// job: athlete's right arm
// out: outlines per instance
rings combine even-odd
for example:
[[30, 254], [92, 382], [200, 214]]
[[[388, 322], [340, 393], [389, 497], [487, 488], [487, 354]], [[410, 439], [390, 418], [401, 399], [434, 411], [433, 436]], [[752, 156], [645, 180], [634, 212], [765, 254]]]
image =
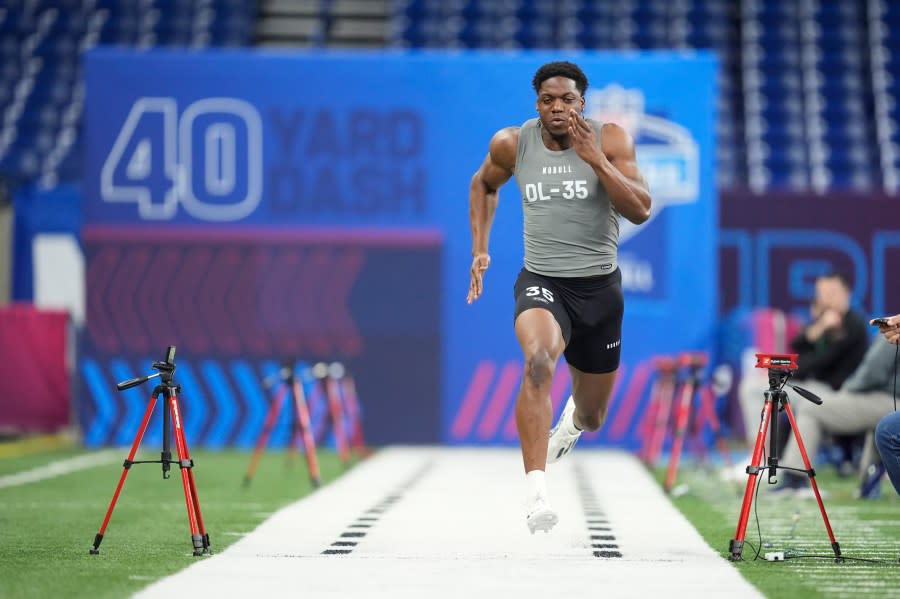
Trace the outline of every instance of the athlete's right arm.
[[491, 140], [488, 153], [484, 161], [471, 180], [469, 194], [469, 212], [472, 237], [472, 250], [473, 260], [470, 272], [470, 285], [467, 298], [469, 305], [483, 293], [483, 276], [490, 263], [488, 248], [490, 231], [498, 201], [498, 190], [513, 175], [518, 145], [519, 129], [512, 127], [499, 130]]

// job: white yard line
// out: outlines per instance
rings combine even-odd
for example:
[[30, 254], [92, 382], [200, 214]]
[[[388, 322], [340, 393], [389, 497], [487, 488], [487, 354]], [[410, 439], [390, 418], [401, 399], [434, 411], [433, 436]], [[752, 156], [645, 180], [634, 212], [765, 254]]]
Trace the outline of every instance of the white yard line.
[[122, 459], [120, 450], [106, 450], [98, 452], [87, 454], [53, 462], [33, 469], [13, 474], [0, 476], [0, 489], [33, 483], [91, 468], [115, 462]]
[[[622, 452], [579, 450], [548, 471], [551, 499], [561, 521], [551, 533], [528, 534], [523, 513], [524, 478], [518, 450], [395, 448], [381, 452], [334, 483], [280, 511], [231, 547], [147, 588], [138, 596], [149, 598], [201, 594], [219, 597], [382, 597], [386, 599], [481, 597], [531, 598], [601, 596], [618, 598], [663, 596], [669, 599], [705, 597], [754, 598], [763, 597], [729, 563], [711, 549], [662, 493], [637, 460]], [[209, 522], [212, 544], [215, 551], [215, 523]]]

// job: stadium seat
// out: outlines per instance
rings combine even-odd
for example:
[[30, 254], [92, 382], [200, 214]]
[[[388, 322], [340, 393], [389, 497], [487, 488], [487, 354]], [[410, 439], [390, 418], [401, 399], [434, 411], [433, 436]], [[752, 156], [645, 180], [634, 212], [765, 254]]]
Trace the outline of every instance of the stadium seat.
[[[895, 124], [900, 115], [900, 37], [891, 33], [900, 28], [900, 6], [897, 2], [838, 0], [804, 3], [761, 0], [733, 3], [716, 0], [492, 0], [391, 0], [388, 44], [403, 48], [540, 48], [569, 47], [590, 49], [657, 48], [708, 48], [719, 54], [721, 67], [717, 162], [723, 172], [718, 180], [738, 184], [748, 181], [748, 168], [763, 169], [770, 186], [808, 182], [813, 169], [827, 169], [834, 185], [882, 180], [881, 166], [884, 142], [900, 142]], [[193, 2], [174, 0], [40, 0], [33, 2], [15, 1], [0, 9], [0, 112], [19, 102], [21, 116], [6, 125], [30, 132], [47, 110], [58, 112], [71, 100], [81, 70], [76, 57], [83, 47], [100, 43], [133, 46], [236, 46], [252, 44], [258, 4], [241, 0], [209, 0]], [[6, 146], [0, 143], [0, 165], [4, 169], [30, 167], [43, 149], [20, 140]], [[770, 150], [764, 162], [750, 165], [748, 149], [746, 119], [759, 119], [765, 126], [754, 140]], [[811, 163], [806, 153], [795, 151], [811, 143], [829, 150], [825, 164]], [[886, 98], [886, 115], [877, 114], [873, 98]], [[60, 163], [60, 169], [76, 161], [80, 151], [71, 151]], [[16, 90], [28, 88], [27, 98], [18, 98]]]
[[[80, 106], [70, 107], [81, 76], [79, 51], [98, 43], [122, 45], [247, 45], [251, 42], [257, 4], [241, 0], [208, 0], [204, 2], [183, 2], [179, 0], [59, 0], [52, 2], [40, 0], [36, 2], [12, 2], [0, 9], [0, 114], [16, 114], [17, 110], [7, 110], [18, 105], [22, 112], [14, 122], [2, 123], [14, 141], [8, 144], [0, 143], [0, 173], [19, 179], [29, 179], [41, 174], [45, 165], [54, 166], [49, 154], [64, 147], [57, 138], [63, 130], [62, 116], [67, 110], [80, 116]], [[79, 143], [77, 139], [56, 165], [52, 178], [60, 180], [81, 178]], [[76, 122], [66, 126], [78, 128]]]

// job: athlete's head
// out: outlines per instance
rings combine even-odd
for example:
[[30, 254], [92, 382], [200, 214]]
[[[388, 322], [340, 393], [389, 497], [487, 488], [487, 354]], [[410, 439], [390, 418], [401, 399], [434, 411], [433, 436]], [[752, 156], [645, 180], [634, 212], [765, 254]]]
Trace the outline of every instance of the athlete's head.
[[584, 94], [588, 86], [588, 79], [580, 68], [571, 62], [563, 61], [558, 61], [545, 64], [536, 71], [533, 80], [533, 86], [537, 94], [537, 100], [536, 107], [543, 125], [553, 136], [561, 136], [566, 135], [569, 112], [571, 108], [578, 112], [582, 112], [585, 103]]

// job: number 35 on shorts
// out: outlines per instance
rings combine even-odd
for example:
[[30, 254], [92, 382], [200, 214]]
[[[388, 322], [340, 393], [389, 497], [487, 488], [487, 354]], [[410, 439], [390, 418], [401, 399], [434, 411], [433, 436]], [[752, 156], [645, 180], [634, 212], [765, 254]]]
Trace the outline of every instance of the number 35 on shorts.
[[553, 293], [549, 290], [545, 288], [538, 286], [530, 286], [526, 288], [526, 296], [531, 297], [543, 296], [543, 298], [549, 302], [553, 302], [554, 300]]

